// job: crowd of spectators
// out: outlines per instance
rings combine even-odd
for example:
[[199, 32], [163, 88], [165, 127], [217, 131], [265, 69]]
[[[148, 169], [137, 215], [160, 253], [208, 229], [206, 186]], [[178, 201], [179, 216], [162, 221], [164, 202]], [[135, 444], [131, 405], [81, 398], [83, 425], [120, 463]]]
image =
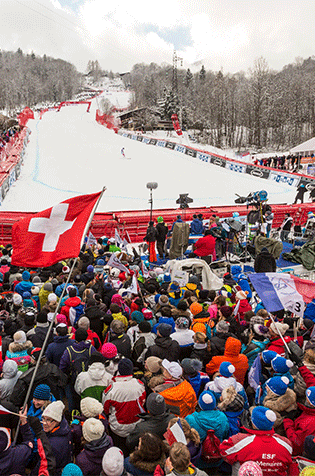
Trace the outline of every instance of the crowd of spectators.
[[290, 154], [290, 155], [275, 156], [263, 158], [254, 158], [254, 165], [258, 165], [271, 168], [290, 171], [294, 172], [298, 172], [300, 164], [300, 159], [298, 155], [294, 155]]
[[[271, 476], [298, 475], [302, 459], [315, 462], [315, 342], [312, 336], [315, 319], [314, 305], [306, 307], [305, 318], [298, 321], [286, 310], [270, 315], [252, 292], [248, 278], [239, 266], [232, 266], [225, 275], [221, 289], [205, 289], [197, 275], [191, 275], [185, 284], [177, 282], [163, 267], [146, 268], [137, 252], [121, 252], [114, 242], [104, 237], [91, 247], [84, 246], [77, 261], [60, 262], [48, 268], [24, 269], [11, 265], [11, 245], [2, 248], [0, 260], [0, 337], [1, 341], [0, 416], [0, 475], [16, 475], [157, 476], [245, 474]], [[125, 269], [106, 265], [113, 252]], [[29, 389], [30, 393], [27, 406], [23, 407]]]

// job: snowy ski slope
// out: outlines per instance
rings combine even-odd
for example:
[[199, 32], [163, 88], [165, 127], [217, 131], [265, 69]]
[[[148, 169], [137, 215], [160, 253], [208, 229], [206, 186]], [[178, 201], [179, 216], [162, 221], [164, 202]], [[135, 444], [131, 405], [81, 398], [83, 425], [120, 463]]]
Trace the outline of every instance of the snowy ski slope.
[[[107, 189], [97, 211], [112, 211], [138, 209], [148, 209], [149, 191], [145, 184], [150, 181], [158, 181], [158, 189], [153, 191], [154, 208], [175, 208], [177, 199], [180, 193], [188, 193], [194, 200], [192, 206], [229, 205], [234, 204], [235, 194], [245, 195], [250, 192], [265, 189], [269, 195], [269, 203], [292, 203], [297, 190], [289, 186], [234, 172], [199, 161], [174, 151], [138, 142], [120, 136], [95, 122], [96, 100], [93, 101], [90, 113], [86, 113], [86, 105], [62, 107], [59, 113], [54, 111], [45, 113], [41, 121], [37, 117], [28, 123], [31, 133], [20, 177], [10, 190], [1, 206], [1, 210], [16, 211], [39, 211], [76, 195], [96, 192], [105, 185]], [[126, 94], [118, 92], [114, 96], [114, 103], [122, 105], [126, 100]], [[121, 157], [120, 151], [124, 146], [125, 154], [132, 159], [127, 161]]]

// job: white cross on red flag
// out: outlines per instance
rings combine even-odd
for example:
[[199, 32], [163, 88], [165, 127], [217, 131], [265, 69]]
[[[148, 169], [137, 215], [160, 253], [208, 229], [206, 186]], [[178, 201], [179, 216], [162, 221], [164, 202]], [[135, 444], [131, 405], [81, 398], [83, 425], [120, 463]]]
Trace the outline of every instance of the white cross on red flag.
[[13, 225], [12, 232], [12, 237], [13, 253], [11, 262], [13, 265], [27, 267], [45, 267], [50, 266], [63, 259], [78, 257], [90, 220], [91, 215], [94, 214], [95, 208], [102, 191], [94, 194], [78, 196], [67, 200], [27, 218], [21, 219]]

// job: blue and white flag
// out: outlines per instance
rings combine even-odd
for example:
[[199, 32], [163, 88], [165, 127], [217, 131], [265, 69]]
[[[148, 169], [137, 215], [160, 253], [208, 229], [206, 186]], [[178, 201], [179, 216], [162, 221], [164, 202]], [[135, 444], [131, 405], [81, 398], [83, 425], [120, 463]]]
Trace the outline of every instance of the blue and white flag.
[[267, 311], [272, 313], [282, 309], [286, 309], [292, 312], [298, 316], [303, 318], [305, 304], [311, 301], [315, 295], [315, 283], [311, 281], [302, 279], [290, 274], [282, 273], [254, 273], [249, 275], [249, 277], [258, 295], [262, 301]]
[[96, 245], [97, 243], [97, 241], [93, 234], [90, 231], [87, 238], [86, 246], [87, 245], [89, 247], [93, 246], [91, 245]]
[[119, 259], [114, 252], [110, 257], [107, 263], [108, 266], [117, 268], [122, 271], [125, 272], [129, 270], [121, 263]]

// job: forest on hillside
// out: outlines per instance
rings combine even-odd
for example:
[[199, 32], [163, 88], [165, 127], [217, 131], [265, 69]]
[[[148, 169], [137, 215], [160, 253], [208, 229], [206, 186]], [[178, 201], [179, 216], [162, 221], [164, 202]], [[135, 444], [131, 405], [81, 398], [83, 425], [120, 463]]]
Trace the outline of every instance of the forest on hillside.
[[[174, 112], [182, 119], [183, 127], [195, 130], [198, 141], [220, 147], [232, 147], [240, 150], [250, 147], [259, 150], [273, 149], [283, 150], [315, 136], [315, 57], [304, 59], [298, 58], [294, 64], [287, 65], [280, 71], [274, 71], [270, 69], [265, 59], [261, 57], [256, 60], [253, 66], [248, 72], [228, 73], [208, 71], [202, 66], [199, 72], [194, 74], [189, 70], [180, 69], [176, 70], [170, 65], [144, 64], [136, 64], [124, 80], [130, 82], [130, 88], [134, 92], [132, 107], [145, 106], [160, 113], [162, 118], [169, 119]], [[153, 113], [147, 120], [153, 128], [155, 117]]]
[[72, 64], [61, 59], [55, 59], [45, 55], [41, 57], [34, 54], [25, 54], [20, 48], [15, 52], [0, 51], [0, 109], [5, 111], [10, 114], [14, 114], [25, 106], [31, 107], [40, 104], [48, 104], [71, 99], [78, 90], [82, 81], [82, 75], [78, 73], [76, 69]]

